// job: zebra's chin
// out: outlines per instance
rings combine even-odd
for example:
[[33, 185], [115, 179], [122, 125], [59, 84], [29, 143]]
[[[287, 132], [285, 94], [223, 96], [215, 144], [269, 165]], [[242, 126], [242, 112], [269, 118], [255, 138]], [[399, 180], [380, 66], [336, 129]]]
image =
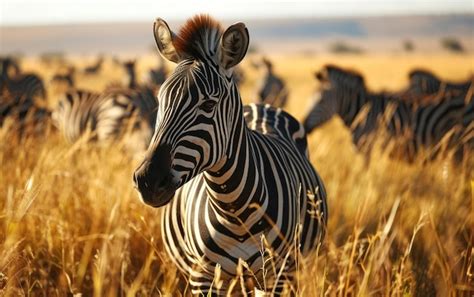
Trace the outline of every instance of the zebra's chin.
[[145, 196], [138, 188], [137, 191], [139, 194], [140, 200], [145, 204], [152, 207], [157, 208], [164, 206], [170, 202], [174, 196], [175, 192], [176, 192], [176, 188], [172, 187], [170, 188], [164, 188], [160, 189], [153, 193], [147, 193]]

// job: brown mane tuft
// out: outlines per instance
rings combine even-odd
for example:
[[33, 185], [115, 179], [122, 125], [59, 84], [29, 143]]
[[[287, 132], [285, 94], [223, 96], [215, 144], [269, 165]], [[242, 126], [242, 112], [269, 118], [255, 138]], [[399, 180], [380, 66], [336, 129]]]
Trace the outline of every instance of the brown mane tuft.
[[[188, 20], [180, 30], [177, 37], [173, 42], [174, 46], [178, 52], [196, 58], [203, 58], [202, 56], [206, 54], [210, 55], [214, 54], [219, 41], [219, 37], [221, 36], [223, 31], [220, 23], [206, 14], [199, 14]], [[214, 44], [210, 44], [210, 42], [214, 42]]]

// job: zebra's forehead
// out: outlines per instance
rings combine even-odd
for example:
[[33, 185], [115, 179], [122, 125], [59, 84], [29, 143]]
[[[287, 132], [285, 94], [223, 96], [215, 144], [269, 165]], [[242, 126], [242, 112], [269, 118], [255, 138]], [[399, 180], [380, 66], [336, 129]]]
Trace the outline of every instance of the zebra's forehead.
[[212, 96], [218, 93], [219, 89], [215, 87], [222, 84], [217, 83], [217, 81], [222, 77], [218, 69], [213, 65], [197, 60], [188, 60], [180, 62], [176, 68], [163, 85], [159, 92], [158, 97], [160, 101], [165, 101], [163, 104], [175, 102], [179, 100], [189, 99], [193, 101], [197, 101], [203, 98]]
[[204, 62], [197, 60], [187, 60], [178, 64], [178, 65], [169, 78], [163, 87], [167, 88], [167, 85], [175, 83], [184, 81], [190, 85], [198, 84], [201, 87], [205, 87], [209, 85], [202, 82], [211, 82], [221, 78], [224, 79], [226, 76], [219, 72], [219, 68], [215, 65]]

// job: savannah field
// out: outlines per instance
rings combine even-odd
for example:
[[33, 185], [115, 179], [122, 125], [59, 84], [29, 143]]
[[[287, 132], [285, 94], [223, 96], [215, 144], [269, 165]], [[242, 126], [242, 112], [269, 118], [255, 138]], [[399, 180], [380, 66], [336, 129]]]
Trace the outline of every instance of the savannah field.
[[[132, 185], [132, 173], [141, 156], [132, 156], [123, 149], [124, 143], [100, 145], [79, 141], [71, 146], [49, 123], [44, 132], [19, 138], [12, 122], [0, 128], [0, 296], [182, 296], [190, 293], [163, 248], [159, 224], [160, 209], [153, 209], [141, 203]], [[474, 216], [473, 173], [463, 164], [454, 166], [446, 157], [426, 164], [422, 155], [411, 165], [389, 158], [384, 151], [376, 147], [368, 159], [353, 147], [349, 132], [339, 119], [335, 118], [309, 136], [311, 161], [325, 182], [328, 194], [329, 216], [326, 236], [320, 249], [309, 257], [301, 260], [297, 274], [296, 296], [472, 296], [474, 292]], [[463, 80], [474, 73], [474, 54], [423, 53], [385, 54], [354, 55], [271, 55], [275, 71], [286, 80], [290, 93], [287, 110], [301, 121], [308, 110], [311, 96], [317, 85], [312, 73], [328, 62], [355, 69], [364, 74], [368, 86], [373, 90], [400, 90], [408, 84], [407, 75], [414, 66], [430, 69], [444, 79]], [[77, 76], [77, 85], [84, 88], [100, 90], [111, 81], [120, 80], [124, 73], [108, 59], [102, 73], [91, 78]], [[25, 57], [21, 65], [24, 70], [38, 72], [47, 82], [61, 67], [54, 63], [47, 65], [35, 58]], [[246, 76], [241, 93], [245, 102], [251, 102], [256, 72], [250, 65], [251, 55], [242, 63]], [[157, 54], [148, 54], [138, 59], [138, 73], [157, 63]], [[80, 68], [92, 63], [95, 57], [70, 56], [69, 60]], [[47, 83], [48, 105], [53, 106], [58, 92]]]

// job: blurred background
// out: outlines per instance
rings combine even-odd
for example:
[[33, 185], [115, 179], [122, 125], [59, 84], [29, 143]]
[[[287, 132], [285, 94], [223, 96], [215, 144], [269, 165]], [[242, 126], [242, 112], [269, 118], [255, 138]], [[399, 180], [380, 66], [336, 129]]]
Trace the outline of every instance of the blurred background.
[[447, 0], [381, 1], [373, 0], [301, 1], [228, 1], [207, 1], [196, 6], [194, 1], [180, 0], [169, 3], [164, 1], [60, 0], [37, 1], [33, 0], [2, 0], [1, 5], [0, 53], [30, 54], [66, 52], [80, 54], [92, 54], [100, 52], [119, 53], [143, 53], [154, 47], [151, 30], [152, 22], [157, 16], [165, 19], [175, 28], [187, 18], [197, 13], [208, 13], [228, 24], [237, 21], [245, 21], [251, 33], [251, 49], [265, 53], [288, 52], [308, 54], [330, 52], [355, 52], [359, 53], [420, 51], [425, 52], [454, 51], [472, 51], [474, 47], [474, 25], [473, 4], [472, 0]]
[[[160, 235], [160, 209], [152, 209], [140, 201], [132, 184], [132, 174], [140, 162], [154, 129], [157, 91], [176, 65], [160, 59], [154, 43], [152, 24], [156, 17], [164, 18], [176, 33], [187, 18], [199, 13], [208, 13], [226, 26], [237, 21], [245, 22], [251, 38], [249, 53], [234, 72], [244, 104], [265, 99], [261, 95], [267, 82], [277, 85], [274, 103], [279, 100], [284, 109], [303, 122], [326, 86], [315, 78], [315, 72], [330, 64], [360, 73], [370, 96], [397, 96], [414, 88], [408, 74], [417, 69], [428, 70], [442, 81], [434, 94], [418, 94], [437, 104], [446, 82], [471, 88], [457, 97], [473, 111], [474, 35], [474, 0], [383, 0], [264, 1], [58, 0], [0, 0], [0, 212], [0, 296], [186, 296], [186, 283], [179, 279], [177, 269], [165, 252]], [[324, 244], [300, 268], [298, 296], [473, 296], [474, 165], [471, 150], [462, 163], [451, 162], [452, 154], [440, 154], [434, 160], [429, 147], [410, 163], [394, 157], [387, 148], [383, 132], [370, 136], [377, 140], [369, 151], [359, 150], [353, 142], [352, 130], [337, 115], [308, 134], [310, 160], [324, 181], [328, 195], [329, 220]], [[102, 116], [108, 124], [110, 118], [118, 123], [117, 135], [92, 127], [91, 123]], [[465, 121], [473, 128], [472, 119]]]

